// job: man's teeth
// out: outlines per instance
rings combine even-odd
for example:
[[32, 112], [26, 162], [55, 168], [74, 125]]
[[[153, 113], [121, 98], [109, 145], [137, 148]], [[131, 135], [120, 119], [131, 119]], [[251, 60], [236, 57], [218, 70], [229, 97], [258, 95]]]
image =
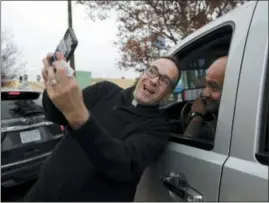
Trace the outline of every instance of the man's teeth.
[[150, 94], [151, 94], [155, 93], [146, 88], [144, 88], [145, 91]]
[[146, 92], [150, 94], [152, 93], [147, 89], [145, 89]]

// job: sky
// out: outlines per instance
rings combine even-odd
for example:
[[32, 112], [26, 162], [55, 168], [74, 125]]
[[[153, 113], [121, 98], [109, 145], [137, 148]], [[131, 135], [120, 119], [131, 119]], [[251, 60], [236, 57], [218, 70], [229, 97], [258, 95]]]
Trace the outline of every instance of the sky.
[[[42, 59], [46, 56], [48, 52], [53, 52], [63, 36], [68, 26], [67, 13], [67, 1], [1, 1], [1, 29], [6, 28], [12, 31], [14, 41], [21, 50], [23, 58], [27, 63], [25, 68], [30, 80], [36, 80], [37, 74], [40, 74], [42, 66]], [[115, 78], [134, 78], [139, 75], [131, 70], [127, 71], [121, 70], [117, 67], [116, 63], [119, 58], [119, 53], [118, 49], [112, 42], [117, 39], [116, 35], [117, 31], [116, 13], [112, 14], [108, 20], [92, 22], [87, 16], [86, 9], [82, 5], [78, 5], [73, 2], [72, 10], [73, 14], [73, 28], [79, 42], [75, 54], [75, 58], [76, 70], [91, 71], [92, 77]]]

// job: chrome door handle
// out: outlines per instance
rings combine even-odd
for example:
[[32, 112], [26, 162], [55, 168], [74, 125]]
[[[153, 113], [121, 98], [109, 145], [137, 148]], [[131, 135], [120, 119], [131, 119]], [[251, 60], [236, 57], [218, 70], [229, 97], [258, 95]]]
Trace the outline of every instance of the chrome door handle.
[[184, 201], [189, 202], [203, 202], [204, 200], [203, 196], [196, 190], [190, 186], [188, 184], [184, 176], [167, 176], [169, 177], [161, 178], [162, 184], [171, 192], [180, 198]]

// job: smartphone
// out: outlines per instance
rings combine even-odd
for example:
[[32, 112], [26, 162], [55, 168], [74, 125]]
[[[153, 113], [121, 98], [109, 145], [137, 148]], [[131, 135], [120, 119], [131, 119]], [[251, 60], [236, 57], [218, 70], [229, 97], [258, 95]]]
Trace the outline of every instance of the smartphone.
[[55, 52], [52, 57], [50, 62], [51, 64], [58, 59], [56, 57], [56, 52], [62, 52], [64, 55], [66, 59], [66, 61], [69, 61], [72, 56], [73, 55], [76, 48], [78, 44], [78, 41], [75, 34], [73, 29], [72, 28], [68, 28], [64, 35], [63, 39], [61, 40], [56, 49]]

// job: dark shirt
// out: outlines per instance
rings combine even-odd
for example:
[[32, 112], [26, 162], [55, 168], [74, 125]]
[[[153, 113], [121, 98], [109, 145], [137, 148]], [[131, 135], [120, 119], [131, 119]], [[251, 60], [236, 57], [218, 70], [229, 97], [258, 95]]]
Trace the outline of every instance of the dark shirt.
[[[158, 106], [147, 106], [137, 105], [136, 107], [131, 104], [133, 91], [134, 87], [124, 90], [112, 83], [108, 82], [102, 82], [91, 86], [83, 90], [83, 94], [84, 102], [90, 113], [90, 119], [82, 126], [78, 129], [73, 130], [69, 127], [66, 128], [66, 133], [61, 141], [44, 164], [41, 170], [38, 180], [26, 197], [25, 201], [133, 201], [137, 185], [145, 168], [159, 157], [165, 148], [169, 135], [169, 127], [167, 122], [158, 109]], [[43, 95], [43, 105], [45, 109], [47, 119], [59, 124], [69, 125], [66, 120], [49, 99], [46, 90]]]

